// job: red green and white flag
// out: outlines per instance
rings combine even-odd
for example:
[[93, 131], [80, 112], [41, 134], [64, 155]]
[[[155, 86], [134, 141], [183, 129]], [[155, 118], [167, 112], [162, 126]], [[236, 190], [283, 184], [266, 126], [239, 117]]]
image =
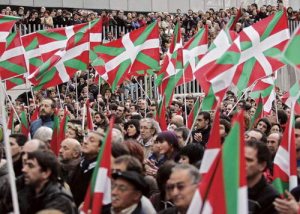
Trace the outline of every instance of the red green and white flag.
[[6, 38], [6, 43], [5, 50], [3, 53], [0, 58], [0, 73], [2, 80], [3, 80], [17, 76], [19, 76], [27, 72], [26, 62], [25, 61], [24, 50], [23, 46], [21, 42], [19, 30], [18, 32], [12, 33]]
[[210, 169], [219, 152], [221, 151], [221, 138], [219, 130], [220, 130], [220, 111], [217, 109], [215, 113], [213, 124], [212, 128], [210, 133], [211, 137], [210, 136], [207, 144], [206, 147], [199, 171], [202, 176], [207, 173]]
[[300, 26], [298, 26], [288, 43], [284, 49], [283, 54], [283, 58], [284, 62], [293, 66], [299, 69], [300, 69], [300, 63], [299, 54], [300, 41]]
[[254, 128], [255, 125], [260, 118], [263, 118], [263, 102], [261, 94], [260, 93], [259, 98], [256, 103], [256, 109], [255, 113], [251, 119], [250, 123], [249, 128], [250, 129]]
[[19, 76], [13, 77], [5, 80], [6, 90], [8, 90], [12, 89], [17, 86], [20, 85], [25, 84], [26, 82], [26, 74], [22, 74]]
[[90, 62], [93, 62], [98, 56], [95, 50], [99, 46], [102, 44], [102, 19], [97, 19], [91, 22], [90, 23], [91, 27], [90, 25]]
[[87, 126], [88, 130], [94, 130], [94, 126], [92, 117], [90, 109], [90, 102], [88, 98], [86, 101], [85, 107], [86, 109], [87, 122]]
[[12, 106], [11, 106], [9, 115], [7, 124], [7, 128], [11, 130], [12, 134], [14, 131], [14, 111]]
[[65, 138], [65, 134], [67, 130], [67, 124], [69, 120], [70, 116], [70, 112], [67, 110], [67, 106], [64, 110], [64, 115], [61, 121], [60, 120], [59, 135], [59, 142], [62, 142]]
[[62, 49], [57, 52], [37, 70], [32, 74], [28, 78], [30, 82], [34, 85], [35, 90], [43, 89], [61, 84], [70, 80], [78, 70], [86, 70], [88, 66], [89, 62], [89, 33], [78, 32], [68, 40], [66, 48]]
[[59, 111], [59, 109], [55, 109], [54, 116], [54, 121], [52, 129], [53, 129], [52, 138], [50, 143], [50, 147], [52, 151], [53, 151], [56, 156], [58, 156], [60, 147], [60, 137], [59, 139], [60, 120], [58, 115]]
[[23, 106], [22, 109], [22, 110], [20, 114], [20, 121], [21, 119], [20, 123], [21, 121], [20, 127], [20, 131], [23, 135], [28, 136], [29, 134], [29, 125], [27, 117], [27, 114]]
[[166, 102], [164, 96], [160, 101], [158, 105], [158, 109], [156, 115], [156, 120], [159, 124], [160, 127], [162, 131], [166, 131], [167, 129], [167, 125], [168, 127], [166, 115], [167, 110], [165, 102]]
[[285, 11], [280, 11], [244, 29], [239, 33], [241, 45], [241, 56], [239, 61], [236, 73], [234, 77], [233, 82], [240, 91], [242, 91], [250, 86], [257, 80], [266, 76], [272, 75], [274, 72], [285, 64], [273, 57], [276, 56], [283, 51], [286, 44], [290, 37], [286, 13]]
[[65, 49], [70, 38], [74, 36], [76, 34], [80, 32], [84, 33], [88, 31], [89, 25], [89, 23], [83, 23], [85, 24], [81, 24], [75, 25], [59, 28], [48, 29], [39, 31], [36, 32], [37, 39], [43, 62], [45, 62], [52, 58], [54, 54], [56, 54], [59, 50], [64, 49]]
[[91, 213], [92, 214], [101, 214], [102, 206], [111, 203], [111, 155], [112, 133], [114, 123], [114, 119], [111, 119], [110, 122], [109, 128], [108, 128], [99, 153], [97, 159], [97, 163], [92, 176], [91, 182], [87, 191], [84, 202], [83, 207], [80, 213], [83, 214]]
[[300, 81], [296, 81], [294, 85], [292, 85], [289, 91], [283, 95], [282, 100], [282, 102], [290, 108], [292, 108], [294, 104], [294, 109], [295, 114], [299, 115], [300, 113], [300, 98], [299, 100], [300, 92]]
[[266, 115], [270, 114], [270, 113], [272, 109], [272, 104], [273, 102], [276, 98], [275, 88], [274, 77], [270, 76], [269, 77], [263, 78], [257, 81], [257, 82], [254, 86], [250, 94], [248, 95], [252, 98], [257, 102], [260, 96], [262, 97], [263, 107], [263, 114]]
[[31, 74], [35, 71], [43, 64], [43, 60], [42, 58], [38, 40], [37, 33], [35, 32], [33, 33], [32, 33], [21, 36], [22, 43], [25, 51], [25, 58], [28, 72]]
[[111, 86], [112, 90], [115, 90], [117, 86], [121, 84], [125, 79], [129, 79], [133, 76], [138, 75], [139, 71], [146, 71], [150, 69], [154, 70], [154, 71], [159, 69], [159, 61], [160, 57], [159, 50], [159, 33], [158, 26], [156, 22], [149, 25], [130, 32], [126, 34], [121, 38], [97, 47], [94, 50], [99, 57], [93, 61], [92, 65], [105, 81], [107, 81]]
[[34, 110], [30, 118], [30, 121], [33, 121], [38, 119], [39, 117], [39, 110], [40, 112], [39, 106], [36, 105]]
[[17, 17], [11, 16], [0, 15], [0, 58], [6, 49], [7, 38], [9, 35], [11, 30], [15, 24], [20, 18], [21, 17]]
[[192, 129], [193, 124], [197, 117], [197, 115], [200, 111], [199, 108], [200, 110], [201, 103], [201, 99], [199, 96], [194, 104], [193, 108], [191, 109], [187, 119], [187, 127], [190, 129]]
[[[194, 197], [188, 211], [189, 214], [194, 213], [224, 213], [237, 214], [248, 213], [248, 196], [247, 192], [246, 169], [244, 145], [244, 113], [242, 110], [233, 120], [232, 128], [229, 134], [226, 138], [221, 151], [216, 157], [208, 173], [204, 175], [203, 182], [200, 182], [199, 188]], [[215, 173], [212, 173], [213, 169]]]
[[[290, 115], [289, 121], [283, 135], [282, 140], [274, 159], [273, 178], [274, 176], [273, 185], [278, 192], [282, 195], [284, 195], [286, 189], [290, 191], [298, 185], [297, 174], [297, 164], [296, 153], [295, 136], [293, 124], [294, 117]], [[292, 112], [293, 114], [293, 109]]]

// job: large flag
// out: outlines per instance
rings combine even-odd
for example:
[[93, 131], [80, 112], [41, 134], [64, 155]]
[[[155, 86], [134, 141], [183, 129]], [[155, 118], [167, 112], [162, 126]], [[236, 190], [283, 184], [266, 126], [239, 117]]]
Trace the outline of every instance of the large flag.
[[74, 75], [78, 70], [86, 70], [88, 66], [89, 62], [89, 34], [87, 31], [86, 33], [78, 32], [69, 39], [66, 48], [58, 51], [36, 71], [28, 77], [29, 81], [34, 85], [35, 90], [43, 89], [54, 86], [69, 81]]
[[126, 34], [121, 38], [113, 41], [94, 48], [94, 50], [99, 57], [93, 61], [92, 65], [106, 82], [110, 84], [113, 90], [126, 79], [129, 79], [133, 76], [138, 75], [138, 71], [145, 71], [150, 69], [155, 70], [159, 70], [159, 61], [160, 57], [159, 50], [159, 33], [158, 26], [156, 22], [149, 25], [130, 32]]
[[7, 38], [9, 36], [10, 32], [14, 25], [20, 18], [21, 17], [16, 17], [10, 16], [0, 15], [0, 58], [6, 48]]
[[[200, 183], [198, 191], [197, 191], [189, 208], [188, 213], [203, 213], [207, 214], [212, 213], [224, 213], [237, 214], [248, 213], [248, 203], [246, 173], [246, 169], [244, 145], [244, 113], [242, 110], [233, 120], [233, 122], [231, 130], [225, 141], [221, 151], [216, 157], [211, 167], [206, 175], [204, 175], [203, 180], [204, 184]], [[215, 173], [211, 174], [213, 169]], [[210, 181], [208, 181], [208, 175]]]
[[210, 134], [209, 140], [207, 144], [201, 164], [199, 172], [203, 175], [207, 173], [210, 169], [218, 154], [221, 150], [221, 144], [220, 127], [220, 112], [218, 108], [215, 113], [213, 124]]
[[300, 69], [300, 65], [299, 50], [298, 48], [300, 47], [300, 24], [297, 29], [295, 31], [293, 35], [286, 46], [283, 52], [283, 58], [284, 62], [293, 66], [299, 69]]
[[272, 57], [277, 55], [282, 52], [287, 42], [290, 37], [289, 32], [286, 13], [285, 11], [280, 11], [248, 27], [244, 28], [242, 32], [239, 33], [241, 45], [241, 55], [240, 59], [238, 63], [239, 65], [233, 80], [233, 82], [237, 87], [241, 91], [250, 86], [258, 79], [272, 74], [281, 67], [285, 64]]
[[98, 56], [95, 50], [96, 50], [98, 46], [102, 44], [102, 29], [103, 31], [102, 24], [102, 19], [97, 19], [92, 22], [90, 22], [90, 58], [90, 62], [93, 62]]
[[27, 72], [27, 69], [24, 54], [24, 50], [23, 46], [21, 42], [20, 35], [19, 31], [9, 34], [9, 35], [6, 39], [6, 43], [5, 50], [1, 56], [0, 57], [0, 73], [2, 80], [3, 80], [17, 76], [19, 76]]
[[294, 118], [292, 114], [291, 115], [288, 122], [283, 135], [281, 143], [275, 156], [274, 163], [273, 175], [274, 175], [273, 185], [278, 192], [283, 196], [286, 189], [290, 191], [298, 185], [297, 174], [297, 163], [296, 154], [295, 135], [294, 131], [293, 122]]
[[5, 80], [5, 82], [6, 90], [9, 90], [19, 85], [25, 84], [26, 82], [26, 74], [21, 74], [20, 76], [16, 76]]
[[249, 95], [252, 98], [258, 102], [259, 97], [261, 96], [263, 104], [263, 114], [267, 115], [268, 113], [269, 115], [272, 109], [272, 104], [274, 100], [275, 102], [276, 97], [275, 88], [274, 77], [272, 76], [268, 76], [257, 81]]
[[93, 172], [92, 179], [86, 194], [83, 207], [81, 213], [101, 214], [102, 206], [111, 203], [111, 177], [110, 179], [111, 173], [110, 171], [111, 167], [111, 151], [112, 131], [114, 123], [114, 119], [111, 119], [109, 127], [107, 130], [106, 135], [103, 141], [102, 140], [102, 145], [99, 154], [98, 154], [96, 166]]

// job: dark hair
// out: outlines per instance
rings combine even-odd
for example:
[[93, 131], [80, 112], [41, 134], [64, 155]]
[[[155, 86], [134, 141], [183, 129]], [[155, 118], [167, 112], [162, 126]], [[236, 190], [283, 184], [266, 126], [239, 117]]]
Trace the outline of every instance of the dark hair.
[[115, 158], [117, 158], [123, 155], [128, 155], [130, 154], [129, 150], [125, 144], [121, 143], [112, 142], [112, 156]]
[[282, 125], [286, 124], [287, 120], [288, 120], [288, 116], [286, 112], [284, 110], [280, 109], [277, 111], [278, 119], [279, 123]]
[[295, 129], [300, 129], [300, 121], [296, 121], [295, 124]]
[[225, 132], [228, 134], [231, 128], [231, 124], [228, 120], [224, 119], [220, 119], [220, 125], [223, 125], [225, 129]]
[[176, 132], [170, 131], [164, 131], [159, 133], [158, 132], [156, 139], [156, 141], [160, 142], [167, 141], [168, 143], [168, 144], [172, 145], [176, 152], [177, 151], [179, 150], [179, 145], [177, 137], [175, 133]]
[[189, 159], [189, 164], [195, 165], [200, 161], [202, 160], [204, 153], [204, 148], [201, 144], [195, 143], [192, 143], [188, 144], [180, 150], [179, 155], [187, 156]]
[[211, 117], [209, 112], [205, 111], [201, 111], [198, 115], [198, 116], [203, 115], [203, 117], [205, 120], [209, 120], [209, 124], [211, 121]]
[[27, 136], [23, 135], [25, 134], [18, 133], [14, 133], [16, 134], [12, 134], [8, 137], [16, 139], [17, 144], [20, 146], [24, 146], [24, 145], [27, 140]]
[[171, 161], [167, 161], [161, 166], [160, 166], [157, 172], [156, 179], [158, 187], [160, 191], [162, 201], [163, 200], [164, 200], [166, 192], [166, 184], [168, 180], [169, 179], [172, 172], [172, 168], [177, 164], [174, 161], [170, 160]]
[[272, 126], [270, 122], [267, 118], [261, 118], [261, 120], [260, 118], [256, 124], [256, 128], [258, 124], [258, 123], [262, 121], [263, 122], [267, 125], [267, 130], [266, 128], [265, 134], [268, 135]]
[[125, 139], [131, 138], [136, 139], [137, 139], [140, 134], [140, 125], [139, 120], [133, 119], [130, 120], [124, 124], [124, 129], [127, 131], [127, 130], [129, 126], [129, 125], [133, 125], [136, 129], [136, 134], [133, 136], [128, 136], [127, 132], [125, 135], [124, 134]]
[[248, 141], [246, 141], [246, 147], [250, 147], [256, 150], [257, 150], [257, 158], [259, 163], [261, 163], [266, 162], [266, 166], [270, 163], [271, 159], [271, 155], [269, 150], [265, 143], [252, 139]]
[[42, 171], [46, 171], [49, 169], [51, 172], [51, 176], [50, 174], [49, 180], [53, 181], [57, 181], [58, 177], [58, 167], [59, 165], [56, 157], [52, 151], [48, 150], [36, 150], [38, 151], [30, 152], [28, 154], [28, 159], [32, 160], [35, 159], [38, 163], [40, 166]]
[[175, 130], [173, 131], [178, 132], [182, 132], [183, 141], [184, 139], [185, 141], [188, 137], [190, 130], [186, 127], [182, 126], [182, 127], [175, 128]]
[[116, 164], [120, 164], [124, 163], [126, 166], [126, 171], [134, 171], [141, 174], [143, 173], [143, 167], [141, 162], [136, 158], [132, 156], [128, 155], [122, 155], [114, 160], [115, 165]]

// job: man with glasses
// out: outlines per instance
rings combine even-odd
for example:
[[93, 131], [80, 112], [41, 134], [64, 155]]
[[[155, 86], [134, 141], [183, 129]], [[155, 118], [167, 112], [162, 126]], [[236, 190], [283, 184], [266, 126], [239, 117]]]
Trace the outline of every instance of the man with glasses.
[[175, 206], [159, 212], [163, 214], [166, 213], [178, 213], [182, 214], [186, 213], [188, 209], [198, 185], [199, 179], [200, 179], [199, 172], [197, 168], [189, 164], [181, 164], [175, 166], [172, 170], [170, 177], [166, 185], [166, 191]]

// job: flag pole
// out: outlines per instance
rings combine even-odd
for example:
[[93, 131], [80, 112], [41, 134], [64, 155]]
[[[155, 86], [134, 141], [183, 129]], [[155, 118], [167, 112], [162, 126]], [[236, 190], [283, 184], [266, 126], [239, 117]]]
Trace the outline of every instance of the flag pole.
[[77, 74], [75, 74], [75, 81], [76, 87], [75, 88], [76, 96], [75, 100], [78, 106], [77, 105], [76, 112], [76, 117], [78, 120], [78, 110], [79, 106], [78, 99], [78, 85], [77, 81], [78, 83], [77, 78]]
[[[143, 88], [139, 83], [136, 78], [135, 76], [134, 78], [135, 80], [140, 88], [141, 88], [145, 95], [145, 98], [151, 102], [151, 100], [144, 89]], [[146, 108], [145, 110], [145, 118], [146, 116]], [[137, 98], [137, 100], [138, 100], [138, 99]]]
[[13, 168], [13, 163], [12, 159], [11, 150], [7, 128], [7, 124], [5, 114], [6, 110], [5, 109], [5, 98], [3, 95], [5, 92], [5, 90], [0, 76], [0, 83], [1, 87], [0, 88], [0, 92], [2, 91], [2, 93], [0, 93], [0, 102], [2, 107], [2, 113], [1, 111], [3, 127], [3, 131], [5, 146], [5, 151], [7, 160], [9, 179], [10, 183], [10, 187], [12, 195], [13, 206], [14, 212], [15, 214], [19, 214], [19, 208], [17, 192], [15, 180], [15, 174]]
[[[184, 145], [187, 145], [189, 141], [189, 139], [191, 136], [191, 134], [197, 120], [196, 118], [193, 122], [192, 126], [188, 135], [187, 140], [186, 140]], [[200, 112], [201, 111], [203, 102], [202, 101], [197, 112], [196, 117], [197, 117]]]

